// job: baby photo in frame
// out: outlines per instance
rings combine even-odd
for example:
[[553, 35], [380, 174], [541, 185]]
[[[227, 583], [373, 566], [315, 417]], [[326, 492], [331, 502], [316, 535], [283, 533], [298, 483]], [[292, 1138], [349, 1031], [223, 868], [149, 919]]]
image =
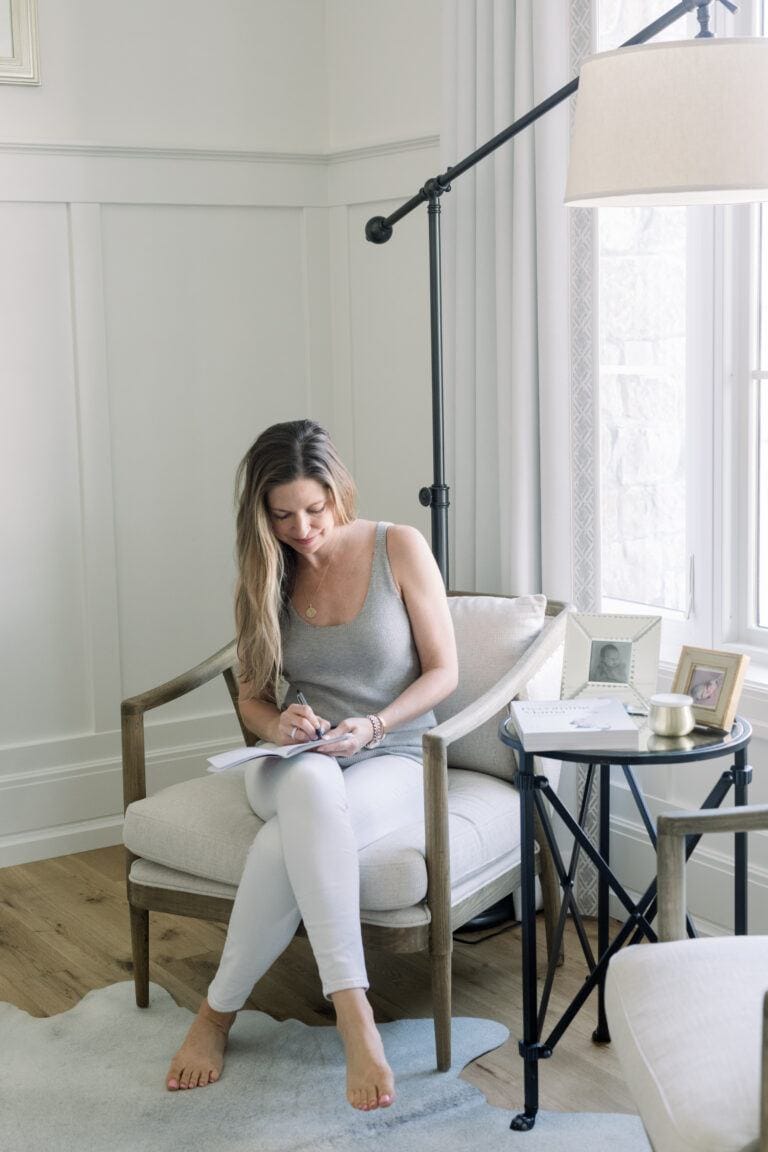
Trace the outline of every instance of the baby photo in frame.
[[714, 650], [683, 646], [673, 681], [672, 692], [688, 694], [693, 699], [693, 712], [698, 726], [726, 732], [730, 730], [735, 717], [749, 660], [747, 655]]
[[661, 618], [657, 616], [634, 616], [618, 614], [592, 614], [572, 613], [567, 616], [562, 689], [562, 699], [592, 696], [615, 696], [627, 704], [647, 712], [651, 695], [656, 691], [661, 628]]

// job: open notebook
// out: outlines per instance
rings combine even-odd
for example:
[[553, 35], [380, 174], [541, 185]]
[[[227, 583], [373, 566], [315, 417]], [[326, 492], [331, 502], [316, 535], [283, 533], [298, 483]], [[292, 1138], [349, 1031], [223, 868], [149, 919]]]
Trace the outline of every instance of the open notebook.
[[302, 743], [281, 746], [268, 743], [263, 743], [252, 746], [236, 748], [213, 756], [208, 758], [209, 772], [221, 772], [252, 759], [272, 756], [287, 759], [318, 746], [326, 741], [327, 737]]

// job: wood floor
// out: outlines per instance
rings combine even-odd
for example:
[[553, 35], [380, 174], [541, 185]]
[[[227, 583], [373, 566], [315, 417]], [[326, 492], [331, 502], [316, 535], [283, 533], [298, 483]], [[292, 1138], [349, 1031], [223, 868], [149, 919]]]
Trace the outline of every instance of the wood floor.
[[[53, 1015], [72, 1007], [88, 991], [132, 976], [122, 848], [114, 847], [0, 870], [0, 997], [37, 1016]], [[453, 1015], [482, 1016], [505, 1023], [511, 1034], [508, 1043], [471, 1064], [462, 1075], [484, 1092], [490, 1103], [509, 1110], [522, 1106], [522, 1062], [516, 1050], [521, 1030], [520, 954], [519, 931], [514, 928], [479, 943], [455, 943], [453, 965]], [[540, 1107], [548, 1110], [630, 1112], [634, 1110], [612, 1049], [591, 1043], [596, 1005], [593, 995], [559, 1043], [552, 1058], [540, 1065]], [[179, 1004], [194, 1010], [214, 973], [224, 936], [223, 927], [191, 919], [151, 914], [151, 980], [166, 988]], [[293, 1017], [311, 1025], [332, 1024], [332, 1011], [323, 997], [307, 940], [298, 937], [255, 989], [248, 1006], [280, 1018]], [[369, 954], [370, 998], [378, 1020], [431, 1016], [427, 957]], [[582, 984], [587, 970], [574, 932], [566, 939], [566, 960], [555, 981], [551, 1012], [558, 1014]], [[179, 1038], [169, 1036], [169, 1056]]]

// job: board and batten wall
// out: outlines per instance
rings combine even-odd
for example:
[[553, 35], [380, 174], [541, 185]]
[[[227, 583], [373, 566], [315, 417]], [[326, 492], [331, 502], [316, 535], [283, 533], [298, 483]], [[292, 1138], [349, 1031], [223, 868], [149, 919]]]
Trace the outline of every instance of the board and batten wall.
[[[2, 512], [0, 726], [0, 866], [119, 842], [122, 816], [119, 733], [119, 700], [181, 672], [227, 642], [233, 634], [233, 479], [237, 463], [257, 433], [272, 422], [309, 415], [327, 424], [358, 479], [362, 515], [413, 523], [428, 534], [428, 517], [417, 501], [418, 487], [431, 481], [426, 215], [414, 214], [384, 249], [364, 242], [364, 222], [372, 214], [389, 212], [438, 168], [439, 74], [438, 0], [412, 7], [406, 0], [390, 3], [391, 23], [370, 0], [267, 0], [211, 6], [199, 0], [133, 3], [39, 0], [41, 87], [0, 86], [0, 461]], [[223, 682], [149, 716], [150, 787], [172, 783], [204, 770], [204, 756], [239, 739]]]

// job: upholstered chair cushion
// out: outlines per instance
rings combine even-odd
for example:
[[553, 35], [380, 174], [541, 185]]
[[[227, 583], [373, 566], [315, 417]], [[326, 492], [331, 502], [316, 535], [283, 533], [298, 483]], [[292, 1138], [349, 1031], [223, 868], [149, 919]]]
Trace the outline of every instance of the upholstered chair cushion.
[[753, 1152], [758, 1146], [763, 995], [768, 987], [768, 936], [716, 938], [655, 944], [624, 949], [612, 958], [607, 975], [606, 1006], [612, 1042], [654, 1148], [659, 1152]]
[[[547, 601], [543, 594], [523, 595], [513, 599], [488, 596], [456, 596], [448, 598], [458, 647], [459, 683], [456, 691], [435, 708], [438, 724], [450, 718], [492, 687], [503, 675], [512, 669], [543, 628]], [[453, 744], [449, 750], [450, 766], [483, 772], [508, 780], [514, 775], [515, 765], [512, 753], [498, 738], [498, 724], [505, 713], [501, 712], [475, 731]], [[559, 683], [554, 696], [559, 696]]]
[[[179, 783], [130, 805], [125, 815], [124, 840], [127, 847], [138, 856], [181, 873], [235, 886], [239, 883], [248, 850], [262, 823], [248, 805], [241, 771], [235, 770]], [[473, 879], [482, 875], [484, 882], [507, 870], [519, 854], [519, 798], [515, 789], [502, 781], [459, 770], [449, 770], [449, 808], [452, 886], [471, 892]], [[360, 851], [361, 907], [375, 912], [413, 907], [425, 899], [427, 887], [423, 820], [419, 812], [411, 822]]]

